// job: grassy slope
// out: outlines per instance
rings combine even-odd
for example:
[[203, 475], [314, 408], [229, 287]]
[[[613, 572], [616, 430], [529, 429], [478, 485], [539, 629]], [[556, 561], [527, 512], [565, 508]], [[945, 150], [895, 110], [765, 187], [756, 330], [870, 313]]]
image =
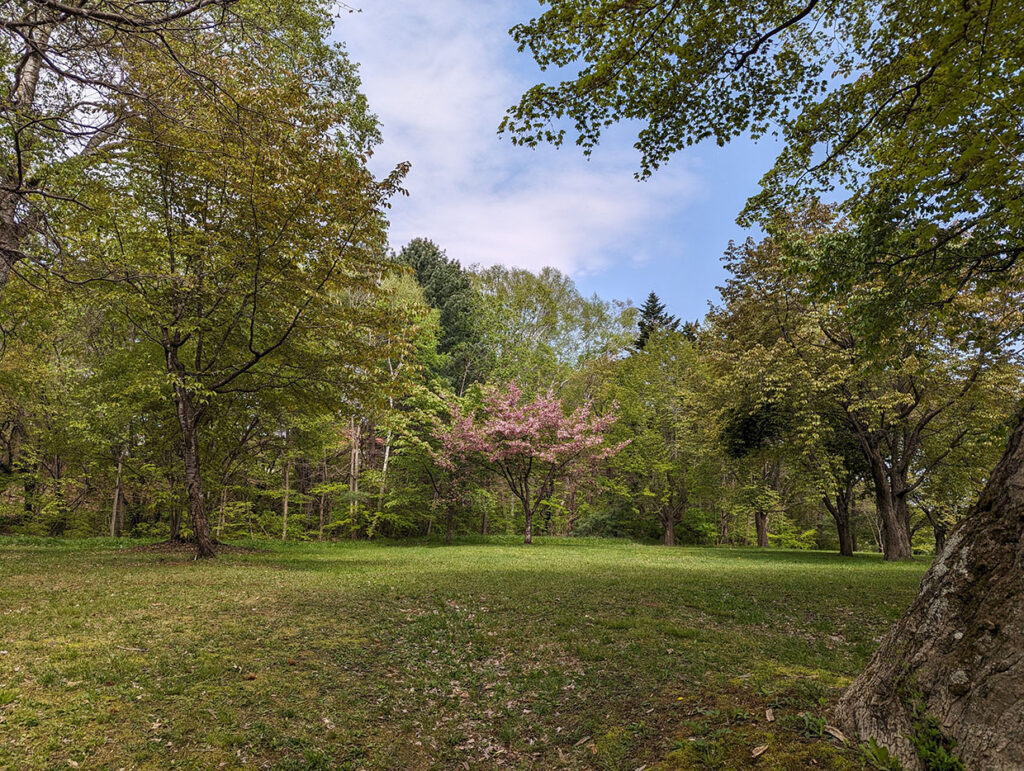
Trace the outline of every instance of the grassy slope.
[[288, 545], [253, 554], [230, 553], [209, 564], [193, 564], [183, 555], [116, 550], [116, 542], [0, 542], [0, 767], [204, 768], [249, 766], [287, 768], [534, 768], [741, 767], [758, 744], [770, 748], [755, 764], [761, 768], [860, 767], [858, 756], [821, 737], [824, 717], [839, 688], [865, 663], [880, 635], [910, 602], [924, 566], [811, 553], [666, 548], [614, 542], [556, 541], [525, 548], [506, 540], [455, 546]]

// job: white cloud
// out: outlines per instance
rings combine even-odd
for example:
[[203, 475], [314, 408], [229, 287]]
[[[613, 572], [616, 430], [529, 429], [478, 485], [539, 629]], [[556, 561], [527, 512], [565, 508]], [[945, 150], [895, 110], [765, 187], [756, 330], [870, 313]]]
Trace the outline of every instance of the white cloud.
[[593, 274], [618, 261], [642, 262], [651, 257], [637, 249], [647, 233], [665, 224], [698, 189], [697, 178], [680, 163], [641, 185], [631, 177], [638, 163], [634, 152], [606, 143], [588, 163], [574, 146], [560, 150], [516, 148], [495, 133], [504, 111], [530, 83], [521, 58], [506, 32], [513, 22], [529, 17], [533, 3], [483, 3], [478, 0], [437, 0], [427, 3], [404, 0], [365, 0], [360, 14], [343, 15], [335, 31], [360, 65], [366, 94], [383, 125], [384, 143], [374, 161], [381, 172], [406, 159], [413, 164], [406, 184], [411, 197], [393, 202], [391, 239], [396, 248], [416, 236], [430, 237], [463, 263], [506, 264], [535, 269], [549, 265], [574, 275]]

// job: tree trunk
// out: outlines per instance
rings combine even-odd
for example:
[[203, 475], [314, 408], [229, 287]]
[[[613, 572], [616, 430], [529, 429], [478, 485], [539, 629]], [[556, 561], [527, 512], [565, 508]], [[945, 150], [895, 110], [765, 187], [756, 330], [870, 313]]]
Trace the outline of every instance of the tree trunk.
[[1024, 479], [1024, 420], [1019, 420], [1006, 452], [990, 478], [972, 513], [952, 531], [944, 551], [926, 574], [915, 602], [884, 640], [868, 666], [842, 697], [836, 716], [844, 732], [863, 740], [874, 738], [912, 770], [925, 768], [913, 746], [915, 705], [936, 720], [943, 734], [957, 743], [955, 751], [970, 769], [1024, 769], [1024, 654]]
[[171, 512], [169, 524], [169, 540], [175, 542], [181, 541], [181, 524], [182, 516], [176, 504], [172, 509]]
[[758, 548], [769, 548], [769, 542], [767, 524], [767, 513], [760, 509], [754, 510], [754, 517], [756, 530], [757, 544]]
[[528, 545], [532, 544], [533, 526], [533, 512], [526, 501], [523, 502], [525, 518], [524, 544]]
[[481, 529], [481, 535], [486, 537], [488, 528], [488, 517], [486, 509], [482, 512]]
[[840, 556], [849, 557], [854, 556], [854, 545], [849, 517], [847, 517], [841, 520], [837, 519], [836, 521], [839, 543]]
[[850, 505], [853, 493], [853, 482], [848, 482], [835, 496], [834, 501], [826, 495], [823, 499], [825, 507], [829, 512], [836, 524], [839, 543], [840, 556], [853, 557], [855, 548], [851, 524], [851, 516]]
[[356, 417], [352, 416], [350, 426], [351, 447], [350, 454], [350, 475], [349, 488], [351, 497], [350, 506], [350, 517], [353, 522], [357, 522], [360, 463], [361, 420], [357, 424]]
[[881, 546], [885, 561], [897, 561], [910, 559], [912, 555], [909, 526], [909, 517], [907, 513], [905, 495], [894, 495], [893, 482], [881, 453], [876, 452], [868, 457], [871, 470], [872, 481], [875, 493], [876, 508], [881, 524]]
[[723, 507], [719, 512], [718, 545], [725, 545], [729, 540], [729, 518], [728, 511]]
[[182, 437], [181, 448], [185, 469], [185, 478], [189, 513], [195, 540], [197, 558], [211, 558], [216, 555], [205, 508], [203, 496], [198, 437], [199, 418], [190, 393], [179, 379], [174, 386], [174, 395]]
[[115, 488], [109, 530], [109, 534], [112, 538], [120, 535], [118, 528], [119, 513], [121, 508], [122, 490], [123, 455], [119, 452], [117, 468]]
[[227, 492], [227, 487], [223, 485], [221, 492], [221, 500], [220, 504], [217, 528], [217, 538], [220, 539], [225, 521], [225, 515]]
[[674, 546], [675, 542], [674, 537], [675, 518], [673, 514], [669, 513], [661, 518], [662, 519], [663, 533], [663, 544], [666, 546]]
[[290, 462], [286, 460], [285, 467], [285, 474], [284, 483], [285, 487], [283, 495], [283, 519], [282, 540], [287, 540], [287, 533], [289, 506], [290, 480]]

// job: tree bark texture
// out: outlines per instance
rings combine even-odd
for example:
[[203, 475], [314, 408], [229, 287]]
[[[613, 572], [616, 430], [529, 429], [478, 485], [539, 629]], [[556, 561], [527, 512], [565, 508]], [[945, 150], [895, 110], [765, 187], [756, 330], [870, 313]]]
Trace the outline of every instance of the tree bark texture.
[[851, 505], [856, 484], [856, 479], [850, 479], [837, 490], [834, 499], [828, 496], [823, 497], [824, 504], [836, 524], [840, 552], [840, 556], [853, 556], [855, 549], [854, 537], [852, 528]]
[[184, 465], [189, 514], [195, 540], [197, 558], [211, 558], [215, 556], [215, 551], [208, 520], [204, 505], [198, 439], [198, 427], [199, 419], [191, 395], [180, 381], [174, 385], [174, 395], [182, 438], [181, 446]]
[[863, 740], [872, 738], [895, 754], [908, 770], [924, 769], [911, 738], [915, 735], [915, 703], [937, 722], [945, 736], [957, 742], [955, 752], [972, 770], [1024, 769], [1024, 523], [1024, 418], [1013, 432], [1007, 451], [990, 478], [972, 513], [951, 532], [946, 547], [927, 573], [914, 603], [883, 641], [866, 669], [846, 692], [837, 707], [837, 722], [847, 734]]
[[886, 561], [898, 561], [910, 559], [912, 555], [910, 536], [909, 517], [905, 497], [894, 495], [893, 484], [881, 460], [871, 459], [871, 466], [877, 514], [881, 523], [881, 535], [883, 555]]
[[761, 548], [768, 548], [770, 544], [769, 542], [767, 524], [767, 514], [764, 510], [756, 509], [754, 513], [755, 526], [756, 530], [757, 546]]

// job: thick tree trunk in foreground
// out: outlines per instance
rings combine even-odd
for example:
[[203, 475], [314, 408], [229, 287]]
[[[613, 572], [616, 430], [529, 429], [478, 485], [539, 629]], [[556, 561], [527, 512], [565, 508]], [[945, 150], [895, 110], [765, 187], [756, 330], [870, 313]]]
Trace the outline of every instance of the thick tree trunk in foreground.
[[952, 531], [945, 549], [924, 578], [914, 604], [890, 632], [868, 666], [844, 695], [837, 708], [838, 725], [851, 736], [863, 740], [874, 738], [901, 759], [907, 769], [923, 769], [913, 745], [915, 700], [937, 722], [945, 736], [958, 742], [955, 752], [971, 769], [1024, 769], [1024, 478], [1024, 422], [1020, 420], [1005, 455], [995, 469], [973, 512]]

